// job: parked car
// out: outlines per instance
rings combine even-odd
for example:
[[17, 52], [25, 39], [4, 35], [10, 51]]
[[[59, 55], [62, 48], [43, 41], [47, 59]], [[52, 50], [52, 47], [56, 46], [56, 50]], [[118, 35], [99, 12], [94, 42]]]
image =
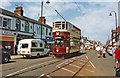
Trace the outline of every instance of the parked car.
[[8, 53], [7, 51], [1, 44], [0, 47], [0, 63], [8, 63], [11, 58], [10, 55], [9, 51]]

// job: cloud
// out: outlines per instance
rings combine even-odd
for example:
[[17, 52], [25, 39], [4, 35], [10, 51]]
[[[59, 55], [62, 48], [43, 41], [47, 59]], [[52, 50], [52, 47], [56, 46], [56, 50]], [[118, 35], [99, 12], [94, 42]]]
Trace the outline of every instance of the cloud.
[[[75, 2], [73, 1], [80, 2], [118, 2], [120, 0], [50, 0], [50, 2]], [[10, 2], [38, 2], [43, 0], [7, 0]], [[6, 0], [2, 0], [2, 2], [6, 2]], [[46, 1], [48, 0], [44, 0]]]
[[[84, 10], [85, 15], [83, 16], [76, 16], [76, 18], [75, 19], [71, 19], [71, 21], [81, 28], [85, 35], [92, 39], [99, 40], [100, 40], [104, 43], [106, 40], [109, 34], [110, 36], [111, 34], [110, 35], [111, 29], [115, 28], [115, 23], [114, 16], [112, 17], [109, 16], [110, 11], [115, 10], [117, 13], [117, 3], [110, 2], [104, 3], [91, 3], [93, 2], [89, 3], [90, 6], [86, 8], [84, 6], [80, 9], [82, 9], [83, 12]], [[96, 5], [100, 4], [99, 5], [99, 6]]]
[[7, 0], [3, 0], [3, 3], [1, 0], [0, 4], [0, 8], [3, 8], [11, 6], [11, 3]]
[[[84, 2], [80, 2], [76, 4], [80, 5], [79, 6], [81, 10], [81, 11], [76, 10], [78, 11], [77, 12], [85, 14], [83, 15], [80, 14], [80, 15], [73, 18], [70, 18], [69, 21], [76, 25], [78, 27], [83, 31], [84, 31], [85, 36], [87, 36], [91, 39], [100, 40], [103, 42], [105, 42], [109, 34], [111, 37], [111, 29], [115, 28], [115, 26], [114, 13], [112, 17], [109, 16], [109, 13], [113, 10], [115, 10], [117, 13], [117, 2], [88, 2], [82, 3]], [[72, 12], [72, 10], [78, 9], [78, 8], [75, 3], [66, 2], [62, 2], [54, 3], [56, 2], [51, 2], [49, 5], [45, 4], [44, 5], [44, 16], [46, 16], [48, 23], [48, 24], [52, 25], [52, 22], [56, 20], [61, 19], [60, 15], [59, 17], [58, 14], [53, 10], [57, 9], [60, 14], [64, 16], [65, 16], [65, 13], [69, 12], [70, 9], [71, 13], [69, 13], [69, 17], [71, 17], [72, 13], [74, 13], [76, 12]], [[40, 3], [30, 3], [32, 4], [28, 4], [30, 5], [25, 7], [26, 12], [25, 12], [28, 17], [29, 15], [29, 17], [38, 19], [38, 12], [40, 15], [40, 9], [41, 11], [40, 5], [41, 7]]]
[[[93, 0], [88, 0], [93, 2], [84, 2], [86, 1], [81, 2], [77, 0], [71, 0], [71, 2], [54, 2], [54, 0], [50, 0], [51, 3], [49, 4], [47, 4], [44, 2], [43, 16], [45, 16], [47, 20], [47, 24], [51, 25], [52, 27], [52, 22], [59, 19], [63, 19], [55, 12], [55, 9], [57, 9], [59, 13], [63, 16], [68, 17], [70, 22], [71, 22], [83, 31], [84, 31], [84, 35], [90, 38], [91, 39], [99, 40], [100, 41], [105, 42], [109, 34], [111, 37], [111, 29], [115, 28], [115, 26], [114, 13], [112, 17], [109, 16], [109, 13], [114, 10], [115, 11], [117, 12], [117, 2], [110, 2], [107, 0], [105, 0], [109, 2], [96, 2]], [[26, 16], [30, 18], [38, 20], [39, 16], [40, 16], [41, 6], [41, 1], [36, 2], [36, 1], [32, 2], [24, 2], [23, 4], [24, 12], [24, 16]], [[8, 5], [7, 3], [3, 6], [6, 7], [12, 5], [8, 2]], [[76, 1], [77, 3], [77, 4], [74, 2], [72, 1]], [[101, 0], [96, 0], [99, 1]], [[79, 10], [78, 8], [79, 5]], [[24, 0], [26, 1], [28, 0]], [[73, 16], [74, 14], [74, 18]]]

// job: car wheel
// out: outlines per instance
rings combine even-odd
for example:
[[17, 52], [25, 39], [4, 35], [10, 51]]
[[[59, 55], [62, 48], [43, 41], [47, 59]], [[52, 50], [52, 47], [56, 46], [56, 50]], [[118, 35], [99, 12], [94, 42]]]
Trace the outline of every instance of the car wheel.
[[9, 56], [8, 58], [7, 56], [3, 58], [3, 63], [8, 63], [9, 61]]
[[40, 56], [39, 52], [37, 55], [38, 59]]

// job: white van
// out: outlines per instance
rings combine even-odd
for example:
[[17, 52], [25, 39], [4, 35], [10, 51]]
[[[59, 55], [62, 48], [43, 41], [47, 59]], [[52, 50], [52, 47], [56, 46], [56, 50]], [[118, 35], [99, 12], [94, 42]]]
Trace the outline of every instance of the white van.
[[20, 40], [18, 46], [18, 52], [17, 50], [18, 54], [19, 54], [23, 56], [29, 57], [36, 56], [38, 57], [43, 55], [47, 55], [49, 53], [50, 49], [46, 48], [45, 47], [45, 42], [43, 40], [31, 39], [22, 39], [24, 40]]

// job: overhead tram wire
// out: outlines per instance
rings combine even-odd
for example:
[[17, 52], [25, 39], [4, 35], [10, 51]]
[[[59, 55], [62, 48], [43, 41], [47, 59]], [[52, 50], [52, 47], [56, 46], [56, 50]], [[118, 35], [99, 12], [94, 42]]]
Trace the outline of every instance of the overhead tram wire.
[[82, 13], [82, 11], [80, 7], [77, 3], [76, 1], [75, 3], [75, 0], [74, 1], [74, 2], [78, 8]]
[[[78, 4], [75, 0], [73, 0], [73, 1], [81, 12], [81, 14], [84, 14], [82, 10]], [[86, 22], [89, 23], [88, 19], [85, 17], [84, 17], [86, 20]], [[89, 25], [90, 24], [88, 24], [88, 25]], [[84, 28], [84, 27], [83, 26], [83, 28]]]
[[49, 5], [49, 7], [55, 11], [65, 22], [66, 20], [56, 9]]

